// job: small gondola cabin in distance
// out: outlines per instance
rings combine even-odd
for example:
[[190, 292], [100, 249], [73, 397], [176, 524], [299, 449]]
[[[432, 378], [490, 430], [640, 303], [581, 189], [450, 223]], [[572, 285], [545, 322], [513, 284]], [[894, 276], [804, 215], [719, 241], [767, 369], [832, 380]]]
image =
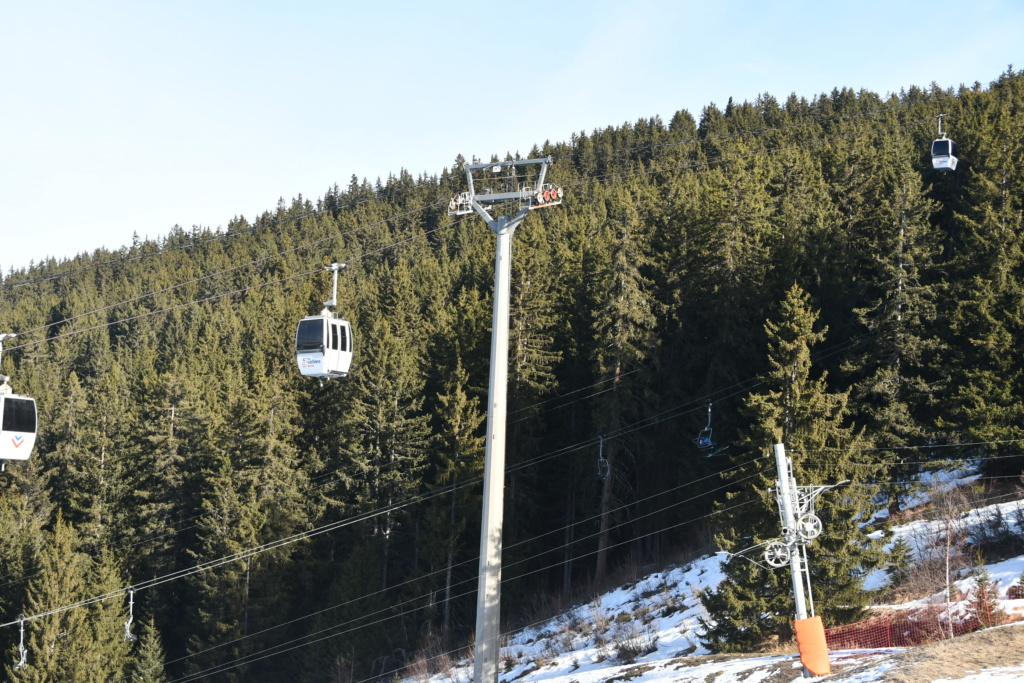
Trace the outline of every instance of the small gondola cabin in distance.
[[296, 361], [301, 375], [321, 379], [342, 378], [348, 375], [353, 355], [353, 340], [350, 322], [340, 318], [328, 308], [336, 305], [337, 291], [338, 271], [346, 266], [342, 263], [334, 263], [324, 269], [333, 271], [334, 295], [329, 301], [324, 302], [324, 307], [318, 315], [307, 316], [300, 320], [296, 332], [295, 343]]
[[942, 131], [942, 119], [944, 115], [938, 115], [939, 125], [938, 130], [940, 137], [932, 142], [931, 150], [932, 164], [933, 169], [945, 172], [951, 172], [956, 170], [959, 152], [956, 142], [948, 138], [946, 134]]

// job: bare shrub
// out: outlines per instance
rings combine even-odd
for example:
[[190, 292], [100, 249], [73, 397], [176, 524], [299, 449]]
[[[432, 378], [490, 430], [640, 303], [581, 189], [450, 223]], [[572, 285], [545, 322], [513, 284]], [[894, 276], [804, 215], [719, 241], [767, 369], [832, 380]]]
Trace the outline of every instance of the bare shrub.
[[670, 585], [667, 580], [663, 580], [658, 593], [653, 598], [652, 602], [655, 607], [661, 610], [661, 616], [666, 617], [677, 611], [680, 607], [678, 597], [672, 590], [674, 586]]
[[901, 573], [902, 582], [893, 590], [899, 598], [914, 599], [943, 592], [949, 597], [953, 582], [962, 576], [972, 564], [969, 548], [969, 531], [964, 516], [969, 507], [969, 495], [960, 489], [932, 488], [930, 518], [926, 524], [918, 524], [907, 538], [909, 543], [916, 551], [916, 560]]
[[331, 663], [329, 675], [331, 683], [351, 683], [355, 680], [354, 671], [354, 653], [349, 653], [346, 655], [337, 655]]
[[[450, 683], [468, 683], [470, 676], [469, 674], [463, 676], [461, 667], [452, 665], [447, 669], [443, 671], [445, 675], [444, 678]], [[462, 650], [456, 659], [461, 662], [472, 662], [475, 658], [475, 633], [471, 633], [467, 644]]]
[[404, 672], [404, 677], [419, 682], [424, 682], [430, 679], [432, 676], [430, 669], [429, 659], [421, 649], [413, 657], [406, 667]]
[[553, 659], [562, 654], [572, 651], [575, 647], [575, 643], [580, 626], [581, 620], [567, 616], [558, 621], [555, 632], [550, 635], [546, 640], [543, 652], [547, 659]]
[[636, 584], [643, 575], [640, 562], [631, 554], [620, 564], [616, 567], [611, 576], [610, 584], [628, 587]]
[[561, 614], [564, 610], [563, 600], [561, 595], [545, 592], [541, 592], [532, 595], [529, 602], [524, 611], [524, 623], [536, 623], [548, 620], [556, 616]]
[[624, 663], [630, 663], [640, 657], [655, 651], [657, 645], [658, 635], [653, 625], [641, 623], [637, 620], [632, 620], [626, 623], [616, 625], [612, 632], [611, 637], [617, 658]]
[[603, 647], [607, 641], [605, 636], [611, 624], [611, 618], [607, 611], [603, 606], [599, 596], [590, 603], [590, 609], [591, 623], [596, 644]]
[[415, 652], [405, 668], [405, 677], [418, 681], [425, 681], [430, 679], [434, 674], [443, 673], [450, 677], [452, 666], [451, 658], [445, 647], [445, 639], [442, 633], [431, 633], [425, 637], [419, 649]]

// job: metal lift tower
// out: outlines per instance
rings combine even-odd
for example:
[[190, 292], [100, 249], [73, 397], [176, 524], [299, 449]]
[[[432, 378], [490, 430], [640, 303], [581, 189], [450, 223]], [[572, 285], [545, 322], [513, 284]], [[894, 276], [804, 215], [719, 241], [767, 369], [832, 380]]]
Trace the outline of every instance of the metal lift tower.
[[[490, 361], [483, 505], [475, 646], [474, 683], [497, 683], [500, 651], [500, 597], [506, 417], [507, 410], [508, 336], [512, 234], [531, 210], [561, 204], [563, 193], [561, 188], [545, 183], [546, 170], [552, 159], [548, 158], [463, 165], [469, 190], [450, 200], [448, 215], [479, 214], [497, 236], [491, 353]], [[486, 182], [493, 185], [477, 192], [472, 174], [476, 172], [491, 172]], [[487, 208], [501, 205], [502, 210], [515, 209], [514, 215], [493, 218]]]

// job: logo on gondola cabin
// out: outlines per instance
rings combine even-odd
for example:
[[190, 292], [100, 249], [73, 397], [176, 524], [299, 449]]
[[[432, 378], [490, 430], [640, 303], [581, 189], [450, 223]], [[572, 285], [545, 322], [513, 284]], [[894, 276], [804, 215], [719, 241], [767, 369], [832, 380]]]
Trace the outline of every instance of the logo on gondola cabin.
[[24, 438], [23, 436], [16, 436], [12, 438], [12, 442], [15, 448], [17, 448], [21, 446], [23, 442]]

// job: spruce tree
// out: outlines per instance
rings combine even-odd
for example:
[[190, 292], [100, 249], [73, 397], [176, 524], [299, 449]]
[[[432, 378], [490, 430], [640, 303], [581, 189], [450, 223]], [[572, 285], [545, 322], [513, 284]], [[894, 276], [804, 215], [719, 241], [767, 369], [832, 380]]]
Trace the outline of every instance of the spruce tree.
[[29, 583], [25, 614], [34, 615], [53, 612], [26, 623], [27, 666], [16, 670], [10, 662], [6, 667], [8, 681], [41, 681], [98, 682], [118, 678], [123, 675], [128, 647], [123, 641], [123, 625], [127, 615], [118, 597], [86, 606], [63, 609], [84, 600], [116, 591], [121, 585], [109, 554], [105, 554], [96, 562], [78, 550], [79, 540], [75, 529], [58, 513], [52, 532], [40, 553], [38, 574]]
[[169, 679], [165, 671], [165, 655], [154, 619], [150, 619], [142, 623], [141, 633], [131, 660], [131, 676], [130, 680], [134, 683], [168, 683]]
[[948, 364], [951, 370], [950, 407], [945, 416], [948, 429], [960, 431], [967, 442], [994, 442], [981, 448], [984, 455], [1001, 456], [986, 462], [991, 474], [1016, 474], [1019, 470], [1016, 460], [1004, 457], [1017, 453], [1013, 442], [1024, 437], [1024, 368], [1018, 360], [1024, 334], [1024, 173], [1024, 75], [1010, 71], [1002, 75], [989, 92], [969, 92], [962, 94], [964, 112], [960, 124], [964, 134], [958, 142], [969, 161], [956, 171], [964, 188], [953, 215], [955, 240], [949, 268], [951, 273], [949, 322], [951, 342]]
[[907, 458], [901, 448], [919, 446], [937, 437], [932, 409], [942, 388], [942, 374], [934, 370], [940, 348], [937, 325], [939, 276], [937, 260], [941, 247], [941, 236], [928, 221], [936, 206], [926, 198], [919, 173], [911, 167], [909, 155], [901, 154], [902, 142], [883, 136], [879, 153], [885, 160], [875, 182], [874, 213], [854, 244], [862, 264], [862, 307], [854, 310], [869, 335], [857, 346], [858, 351], [843, 367], [857, 378], [852, 394], [852, 406], [877, 447], [898, 449], [884, 453], [883, 459], [892, 463], [882, 480], [892, 514], [900, 511], [902, 499], [909, 494], [908, 482], [922, 468], [902, 462], [922, 460], [919, 456]]
[[859, 450], [868, 444], [859, 431], [847, 425], [847, 393], [829, 392], [825, 376], [813, 377], [811, 348], [825, 338], [825, 330], [814, 330], [818, 315], [811, 308], [808, 294], [794, 284], [783, 301], [776, 322], [767, 321], [769, 371], [764, 381], [766, 391], [747, 397], [744, 408], [750, 425], [732, 460], [738, 467], [729, 473], [736, 489], [727, 495], [716, 519], [716, 543], [732, 554], [724, 565], [725, 579], [716, 590], [701, 597], [710, 616], [707, 643], [717, 651], [751, 649], [773, 635], [787, 636], [794, 609], [786, 569], [772, 570], [760, 564], [759, 546], [781, 535], [774, 497], [775, 469], [765, 457], [776, 443], [784, 443], [792, 460], [798, 485], [832, 485], [848, 479], [852, 486], [827, 492], [816, 502], [816, 513], [826, 531], [808, 547], [815, 604], [828, 623], [842, 623], [855, 617], [868, 598], [861, 587], [865, 572], [877, 565], [882, 557], [862, 526], [872, 516], [871, 490], [858, 486], [871, 472], [871, 467], [863, 467]]
[[[355, 403], [343, 418], [353, 435], [346, 447], [349, 463], [346, 483], [354, 510], [364, 511], [377, 508], [389, 508], [405, 501], [421, 489], [423, 464], [429, 443], [429, 416], [423, 412], [423, 379], [416, 354], [404, 338], [399, 338], [385, 321], [379, 319], [368, 335], [358, 373], [353, 373]], [[409, 561], [410, 557], [394, 551], [395, 532], [410, 522], [410, 510], [405, 506], [373, 517], [373, 535], [381, 547], [382, 567], [382, 584], [388, 585], [388, 572], [394, 562]]]
[[644, 398], [642, 377], [621, 383], [622, 375], [649, 369], [651, 355], [658, 344], [656, 302], [649, 277], [645, 272], [650, 264], [648, 238], [635, 195], [622, 188], [609, 201], [609, 215], [595, 242], [592, 279], [590, 285], [594, 304], [593, 339], [593, 361], [598, 379], [610, 383], [610, 389], [598, 402], [593, 421], [613, 437], [605, 444], [610, 473], [602, 482], [600, 509], [600, 523], [594, 580], [595, 585], [600, 586], [606, 578], [610, 540], [611, 512], [617, 482], [623, 487], [632, 483], [622, 474], [628, 461], [625, 456], [630, 446], [634, 455], [641, 449], [635, 437], [616, 434], [621, 428], [636, 422], [641, 412]]
[[444, 381], [445, 393], [439, 395], [436, 419], [438, 427], [432, 455], [434, 487], [451, 489], [446, 495], [437, 497], [426, 515], [423, 556], [433, 570], [441, 573], [443, 587], [442, 591], [441, 622], [442, 633], [449, 634], [453, 625], [453, 593], [457, 593], [456, 580], [473, 577], [476, 567], [472, 564], [456, 567], [457, 559], [465, 546], [474, 547], [474, 539], [465, 535], [468, 519], [479, 517], [480, 499], [466, 483], [482, 474], [485, 439], [480, 432], [486, 417], [477, 399], [468, 395], [466, 388], [470, 378], [459, 361]]

